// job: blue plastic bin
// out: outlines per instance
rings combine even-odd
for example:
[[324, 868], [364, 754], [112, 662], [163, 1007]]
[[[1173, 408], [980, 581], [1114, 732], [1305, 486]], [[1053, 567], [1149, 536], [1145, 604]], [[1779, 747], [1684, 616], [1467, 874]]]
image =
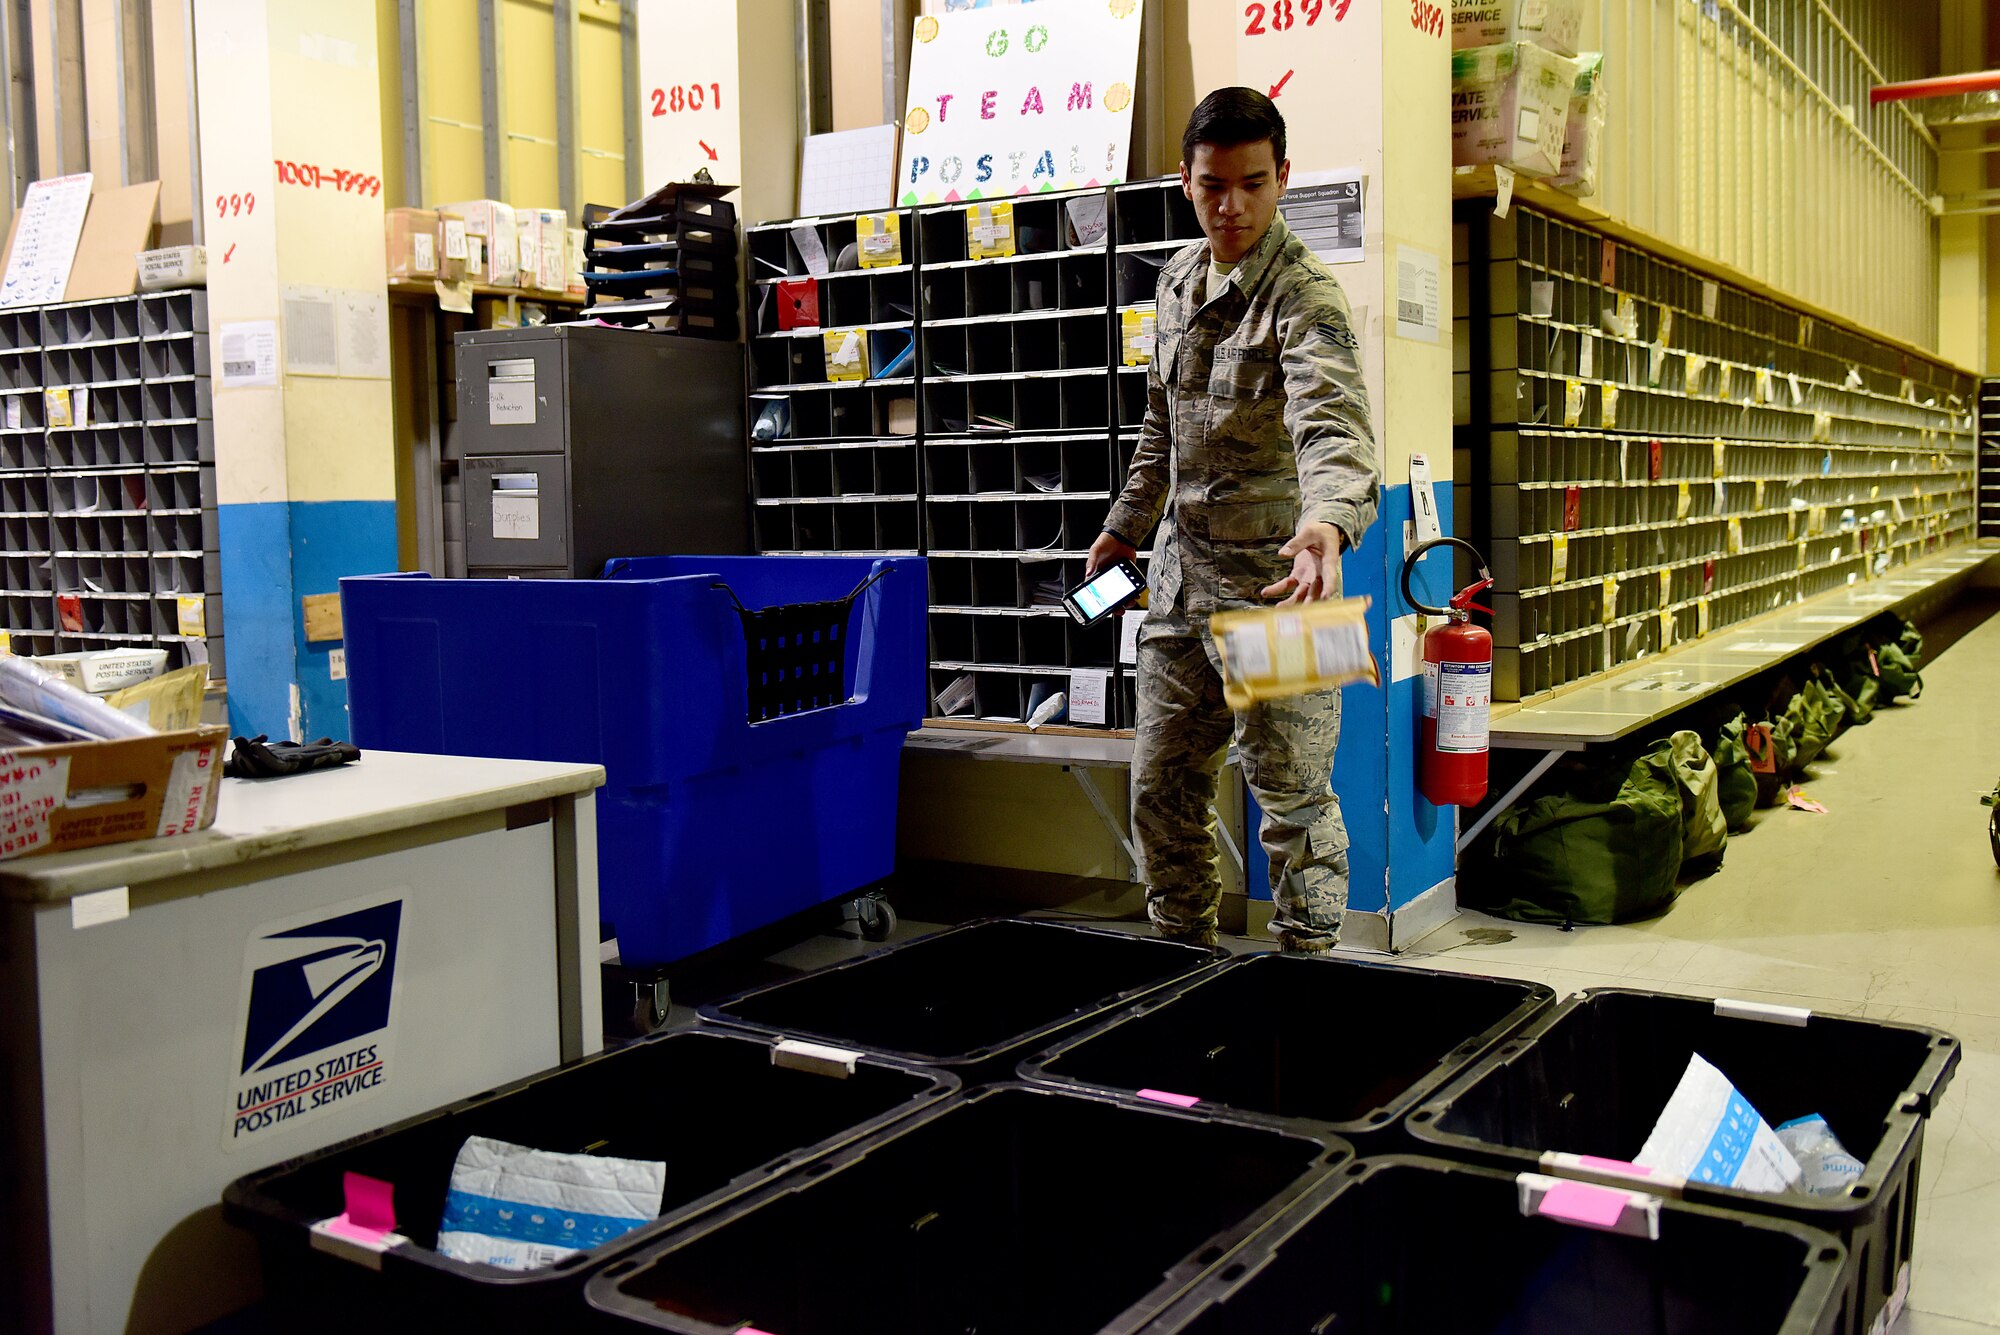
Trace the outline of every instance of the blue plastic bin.
[[[899, 758], [904, 736], [922, 721], [925, 699], [926, 572], [922, 558], [778, 557], [668, 557], [612, 561], [599, 580], [440, 580], [417, 574], [342, 579], [353, 740], [365, 749], [604, 764], [608, 779], [597, 800], [600, 901], [628, 966], [665, 964], [884, 880], [893, 870]], [[751, 611], [842, 600], [870, 576], [880, 576], [855, 600], [843, 628], [846, 702], [754, 722], [747, 632], [738, 604]]]

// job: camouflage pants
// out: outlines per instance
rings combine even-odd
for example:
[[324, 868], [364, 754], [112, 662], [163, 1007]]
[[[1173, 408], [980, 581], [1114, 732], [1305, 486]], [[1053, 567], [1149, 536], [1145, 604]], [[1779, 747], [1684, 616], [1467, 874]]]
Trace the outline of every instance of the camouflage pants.
[[1337, 691], [1258, 703], [1237, 715], [1223, 702], [1219, 663], [1203, 617], [1176, 612], [1149, 614], [1139, 633], [1137, 737], [1132, 770], [1132, 825], [1147, 889], [1148, 915], [1163, 935], [1201, 939], [1214, 934], [1219, 899], [1213, 807], [1218, 772], [1233, 734], [1247, 785], [1264, 812], [1258, 837], [1269, 858], [1275, 932], [1286, 950], [1322, 951], [1336, 943], [1348, 888], [1348, 837], [1330, 778], [1339, 730], [1340, 698]]

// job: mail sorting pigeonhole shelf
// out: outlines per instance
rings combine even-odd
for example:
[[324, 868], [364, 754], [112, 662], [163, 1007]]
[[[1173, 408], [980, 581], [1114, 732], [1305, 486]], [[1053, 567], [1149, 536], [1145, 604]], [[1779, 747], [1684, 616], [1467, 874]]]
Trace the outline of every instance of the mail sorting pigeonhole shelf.
[[[1402, 1116], [1510, 1033], [1554, 1004], [1554, 992], [1540, 984], [1351, 960], [1263, 954], [1234, 961], [1141, 1001], [1125, 1013], [1022, 1064], [1024, 1079], [1099, 1089], [1173, 1103], [1196, 1103], [1223, 1116], [1277, 1124], [1295, 1120], [1316, 1123], [1372, 1154], [1403, 1143]], [[1341, 1025], [1336, 1055], [1329, 1055], [1329, 1016], [1365, 1017], [1365, 1021]]]
[[1391, 1156], [1351, 1163], [1239, 1248], [1146, 1330], [1146, 1335], [1471, 1335], [1835, 1335], [1844, 1251], [1831, 1235], [1795, 1223], [1662, 1199], [1637, 1192], [1414, 1157]]
[[[1429, 1152], [1479, 1162], [1671, 1191], [1687, 1200], [1792, 1220], [1836, 1234], [1847, 1248], [1839, 1332], [1856, 1335], [1899, 1310], [1908, 1290], [1924, 1128], [1960, 1057], [1956, 1039], [1932, 1028], [1825, 1015], [1787, 1008], [1622, 989], [1595, 989], [1573, 997], [1505, 1043], [1408, 1118], [1412, 1134]], [[1638, 1155], [1695, 1054], [1718, 1067], [1770, 1125], [1819, 1113], [1864, 1170], [1844, 1195], [1767, 1194], [1688, 1181], [1685, 1185], [1616, 1166]]]
[[[955, 1078], [852, 1053], [716, 1031], [675, 1030], [524, 1080], [239, 1179], [226, 1192], [227, 1217], [257, 1235], [273, 1314], [282, 1311], [285, 1328], [349, 1331], [361, 1322], [397, 1330], [561, 1330], [585, 1320], [582, 1285], [605, 1262], [756, 1189], [772, 1177], [931, 1105], [959, 1087]], [[665, 1163], [665, 1192], [658, 1220], [542, 1269], [516, 1271], [439, 1253], [439, 1228], [459, 1148], [474, 1135], [556, 1153], [581, 1153]], [[395, 1235], [378, 1243], [357, 1241], [325, 1223], [344, 1212], [347, 1173], [390, 1184], [394, 1191]], [[528, 1221], [494, 1225], [494, 1233], [531, 1241], [564, 1237], [564, 1216], [553, 1210], [539, 1227]]]
[[598, 802], [602, 905], [627, 966], [663, 965], [886, 880], [894, 868], [896, 796], [903, 739], [924, 717], [925, 571], [921, 558], [674, 557], [614, 560], [601, 580], [435, 580], [416, 574], [342, 580], [353, 738], [364, 749], [598, 762], [607, 770]]
[[795, 1034], [955, 1071], [969, 1081], [1009, 1078], [1020, 1059], [1065, 1030], [1102, 1017], [1144, 994], [1216, 963], [1222, 952], [1153, 938], [1045, 921], [991, 918], [912, 940], [798, 978], [744, 993], [701, 1008], [705, 1020], [775, 1034]]
[[770, 1185], [757, 1196], [605, 1268], [586, 1289], [592, 1307], [643, 1326], [691, 1335], [732, 1335], [747, 1328], [790, 1335], [915, 1335], [975, 1331], [982, 1335], [1121, 1335], [1132, 1332], [1286, 1204], [1352, 1155], [1336, 1138], [1225, 1123], [1191, 1112], [1004, 1083], [961, 1094]]

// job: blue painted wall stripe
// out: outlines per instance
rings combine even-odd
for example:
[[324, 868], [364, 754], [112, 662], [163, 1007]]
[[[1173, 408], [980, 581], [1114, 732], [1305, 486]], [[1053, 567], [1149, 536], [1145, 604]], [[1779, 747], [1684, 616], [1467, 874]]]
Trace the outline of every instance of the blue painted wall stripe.
[[336, 592], [342, 576], [390, 573], [399, 569], [395, 503], [391, 501], [291, 502], [291, 537], [293, 594], [289, 610], [295, 639], [297, 679], [301, 687], [303, 735], [309, 740], [324, 736], [345, 740], [350, 736], [346, 682], [331, 679], [331, 652], [339, 643], [305, 641], [301, 597]]
[[331, 679], [330, 643], [310, 644], [305, 640], [301, 596], [337, 592], [340, 576], [388, 572], [398, 568], [394, 501], [252, 502], [218, 507], [223, 589], [223, 631], [229, 692], [230, 726], [239, 735], [288, 736], [293, 683], [301, 687], [302, 729], [305, 736], [347, 737], [346, 684]]

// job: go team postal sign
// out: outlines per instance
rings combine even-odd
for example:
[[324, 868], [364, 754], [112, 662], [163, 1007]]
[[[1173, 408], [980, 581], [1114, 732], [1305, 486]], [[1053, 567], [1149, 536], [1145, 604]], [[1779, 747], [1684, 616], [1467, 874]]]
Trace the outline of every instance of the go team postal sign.
[[1041, 0], [1034, 4], [923, 16], [915, 22], [897, 196], [903, 207], [1117, 184], [1123, 179], [1128, 159], [1141, 17], [1139, 0]]
[[298, 915], [256, 928], [246, 945], [236, 1043], [231, 1050], [232, 1088], [225, 1143], [232, 1150], [268, 1139], [273, 1131], [309, 1120], [380, 1093], [392, 1072], [392, 1044], [405, 891], [399, 889]]

